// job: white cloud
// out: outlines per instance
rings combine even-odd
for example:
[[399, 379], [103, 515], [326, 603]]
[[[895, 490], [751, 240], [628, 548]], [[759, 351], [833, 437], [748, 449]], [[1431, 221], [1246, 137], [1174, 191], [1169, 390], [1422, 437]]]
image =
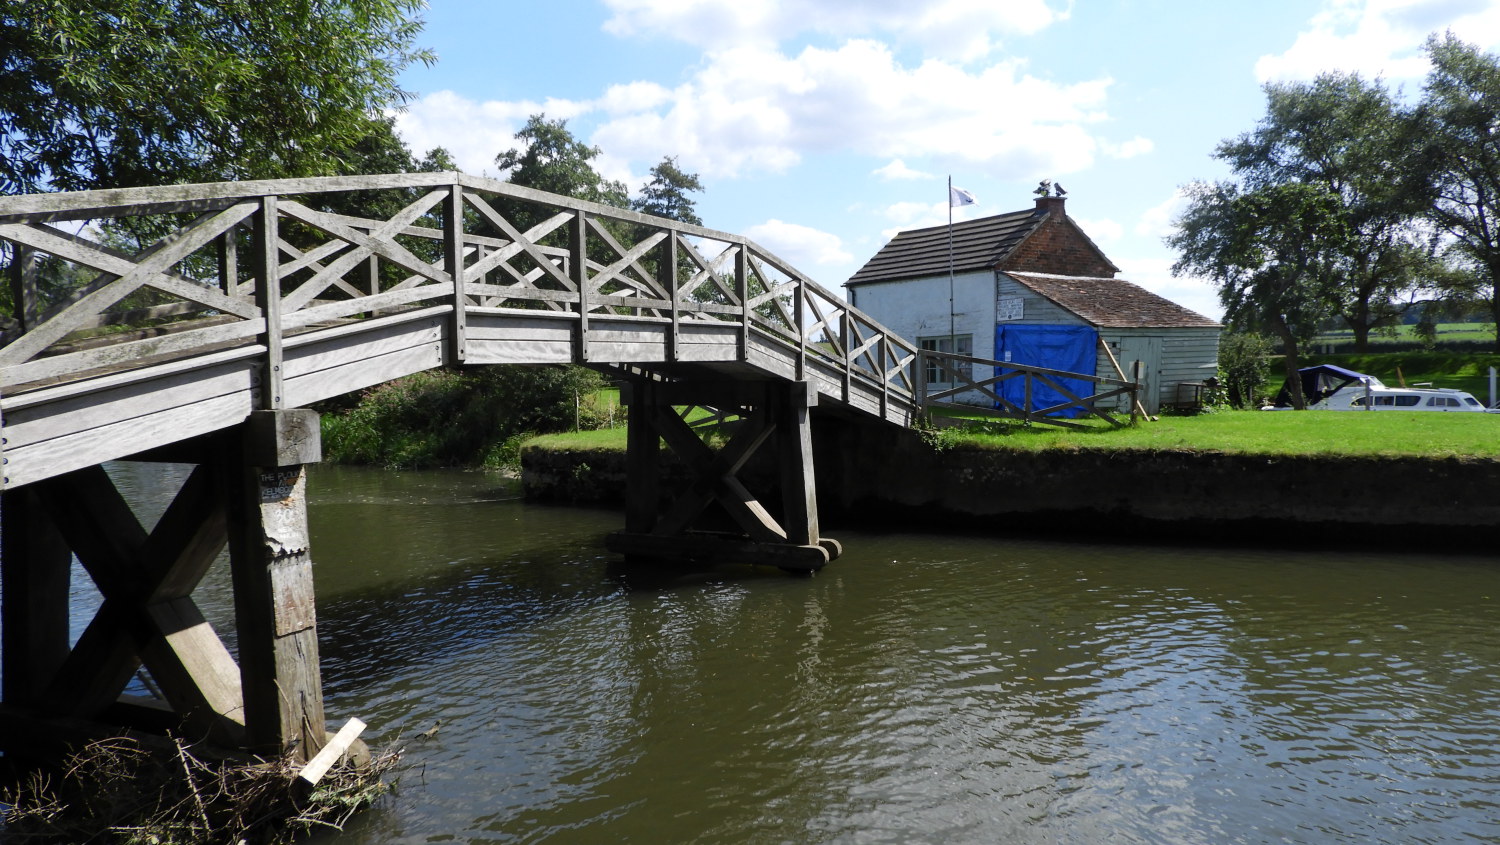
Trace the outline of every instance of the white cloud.
[[1026, 75], [1022, 61], [1002, 60], [974, 70], [932, 59], [912, 68], [901, 65], [886, 44], [857, 39], [832, 50], [810, 47], [793, 57], [762, 47], [742, 47], [711, 54], [694, 78], [675, 89], [661, 109], [647, 109], [609, 119], [594, 133], [593, 143], [632, 158], [656, 156], [663, 147], [674, 150], [686, 167], [709, 176], [733, 176], [757, 170], [782, 171], [798, 163], [806, 152], [842, 152], [889, 158], [924, 156], [947, 160], [997, 175], [1075, 172], [1091, 165], [1101, 146], [1089, 128], [1107, 118], [1104, 107], [1109, 78], [1064, 85]]
[[1147, 154], [1154, 150], [1154, 143], [1148, 138], [1138, 136], [1128, 141], [1118, 144], [1107, 141], [1100, 141], [1101, 151], [1107, 156], [1118, 159], [1128, 159]]
[[838, 236], [813, 228], [772, 218], [764, 223], [749, 227], [743, 234], [789, 262], [795, 267], [803, 268], [807, 267], [837, 265], [852, 261], [853, 257], [844, 247], [842, 241]]
[[899, 202], [889, 206], [882, 212], [883, 216], [899, 225], [901, 229], [892, 230], [891, 234], [902, 229], [912, 228], [920, 228], [920, 221], [926, 221], [936, 218], [944, 218], [937, 222], [945, 222], [946, 202], [933, 203]]
[[1430, 67], [1421, 48], [1427, 36], [1436, 31], [1450, 30], [1459, 37], [1488, 48], [1500, 41], [1500, 5], [1488, 0], [1325, 0], [1323, 8], [1308, 21], [1308, 28], [1299, 34], [1291, 47], [1281, 54], [1261, 56], [1254, 70], [1259, 81], [1308, 80], [1322, 72], [1336, 70], [1395, 80], [1422, 78]]
[[900, 180], [906, 180], [929, 179], [934, 178], [931, 174], [911, 169], [900, 159], [894, 159], [886, 165], [873, 171], [873, 174], [878, 176], [887, 181]]
[[531, 114], [544, 113], [551, 119], [571, 118], [589, 110], [589, 104], [555, 99], [511, 102], [489, 101], [477, 103], [450, 91], [439, 91], [422, 97], [395, 115], [395, 129], [415, 155], [420, 156], [434, 147], [444, 147], [451, 153], [462, 171], [478, 175], [496, 175], [494, 160], [500, 153], [518, 146], [514, 136]]
[[653, 35], [672, 38], [711, 50], [780, 43], [799, 36], [820, 35], [836, 39], [887, 34], [915, 44], [931, 55], [970, 60], [989, 54], [1004, 36], [1033, 34], [1070, 15], [1067, 9], [1055, 9], [1044, 0], [923, 0], [866, 0], [857, 4], [843, 0], [605, 0], [613, 15], [604, 25], [605, 30], [618, 36]]
[[1180, 187], [1170, 197], [1141, 214], [1134, 228], [1135, 234], [1160, 239], [1174, 232], [1174, 222], [1187, 207], [1187, 196]]
[[656, 83], [637, 81], [626, 84], [610, 86], [598, 103], [599, 108], [610, 114], [628, 113], [652, 109], [656, 108], [670, 101], [672, 95], [670, 90]]

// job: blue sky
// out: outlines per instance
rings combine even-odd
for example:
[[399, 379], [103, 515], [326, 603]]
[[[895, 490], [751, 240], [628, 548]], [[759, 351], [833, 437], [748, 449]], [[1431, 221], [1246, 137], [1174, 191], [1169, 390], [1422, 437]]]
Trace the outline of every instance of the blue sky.
[[554, 0], [546, 4], [509, 0], [430, 0], [420, 44], [438, 52], [436, 65], [408, 69], [402, 84], [419, 95], [398, 118], [398, 130], [417, 154], [440, 144], [453, 152], [464, 171], [504, 178], [493, 163], [531, 113], [566, 119], [574, 135], [602, 149], [598, 169], [638, 191], [651, 167], [669, 154], [703, 181], [698, 210], [708, 227], [745, 234], [834, 290], [897, 231], [946, 222], [946, 180], [975, 194], [980, 204], [954, 210], [958, 220], [1029, 208], [1039, 179], [1051, 178], [1067, 187], [1069, 212], [1122, 270], [1121, 276], [1214, 318], [1222, 313], [1211, 287], [1197, 279], [1171, 277], [1172, 252], [1162, 244], [1188, 182], [1227, 175], [1211, 155], [1218, 142], [1253, 128], [1264, 112], [1264, 82], [1306, 79], [1335, 68], [1379, 77], [1415, 96], [1428, 69], [1421, 46], [1430, 32], [1447, 30], [1492, 52], [1500, 46], [1500, 0], [911, 0]]

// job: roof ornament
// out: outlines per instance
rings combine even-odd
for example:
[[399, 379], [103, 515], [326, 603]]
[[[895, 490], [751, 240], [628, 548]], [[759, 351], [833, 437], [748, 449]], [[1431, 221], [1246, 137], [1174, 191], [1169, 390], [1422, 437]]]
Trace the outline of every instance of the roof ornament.
[[1052, 180], [1048, 179], [1042, 179], [1037, 187], [1033, 192], [1036, 196], [1043, 197], [1048, 196], [1052, 185]]
[[1067, 192], [1060, 183], [1054, 183], [1053, 188], [1055, 197], [1062, 197], [1066, 196]]

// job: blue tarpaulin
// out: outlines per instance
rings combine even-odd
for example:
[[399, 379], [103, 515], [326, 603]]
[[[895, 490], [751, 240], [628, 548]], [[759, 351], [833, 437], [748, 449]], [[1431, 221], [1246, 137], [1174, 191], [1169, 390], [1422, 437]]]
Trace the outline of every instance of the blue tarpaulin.
[[[1090, 326], [1000, 324], [996, 328], [995, 359], [1002, 361], [1092, 375], [1096, 369], [1098, 333]], [[1029, 412], [1048, 407], [1070, 400], [1059, 392], [1034, 379]], [[1025, 406], [1025, 379], [1013, 378], [997, 385], [999, 395], [1017, 406]], [[1093, 383], [1076, 379], [1057, 379], [1059, 384], [1081, 398], [1093, 394]], [[1075, 406], [1054, 413], [1053, 416], [1076, 417], [1084, 413], [1083, 409]], [[1008, 370], [997, 366], [994, 371], [997, 377]]]

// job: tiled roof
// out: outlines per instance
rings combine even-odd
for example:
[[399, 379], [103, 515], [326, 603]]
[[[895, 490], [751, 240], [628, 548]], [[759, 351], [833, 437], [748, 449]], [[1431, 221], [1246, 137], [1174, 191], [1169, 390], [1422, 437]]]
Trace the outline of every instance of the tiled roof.
[[[949, 227], [944, 225], [900, 232], [847, 281], [848, 286], [871, 282], [944, 275], [949, 272]], [[992, 268], [1046, 218], [1044, 214], [1029, 209], [1021, 211], [952, 224], [952, 269], [956, 274]]]
[[1218, 323], [1134, 284], [1120, 279], [1071, 276], [1007, 271], [1005, 275], [1098, 327], [1109, 328], [1153, 327], [1218, 327]]

